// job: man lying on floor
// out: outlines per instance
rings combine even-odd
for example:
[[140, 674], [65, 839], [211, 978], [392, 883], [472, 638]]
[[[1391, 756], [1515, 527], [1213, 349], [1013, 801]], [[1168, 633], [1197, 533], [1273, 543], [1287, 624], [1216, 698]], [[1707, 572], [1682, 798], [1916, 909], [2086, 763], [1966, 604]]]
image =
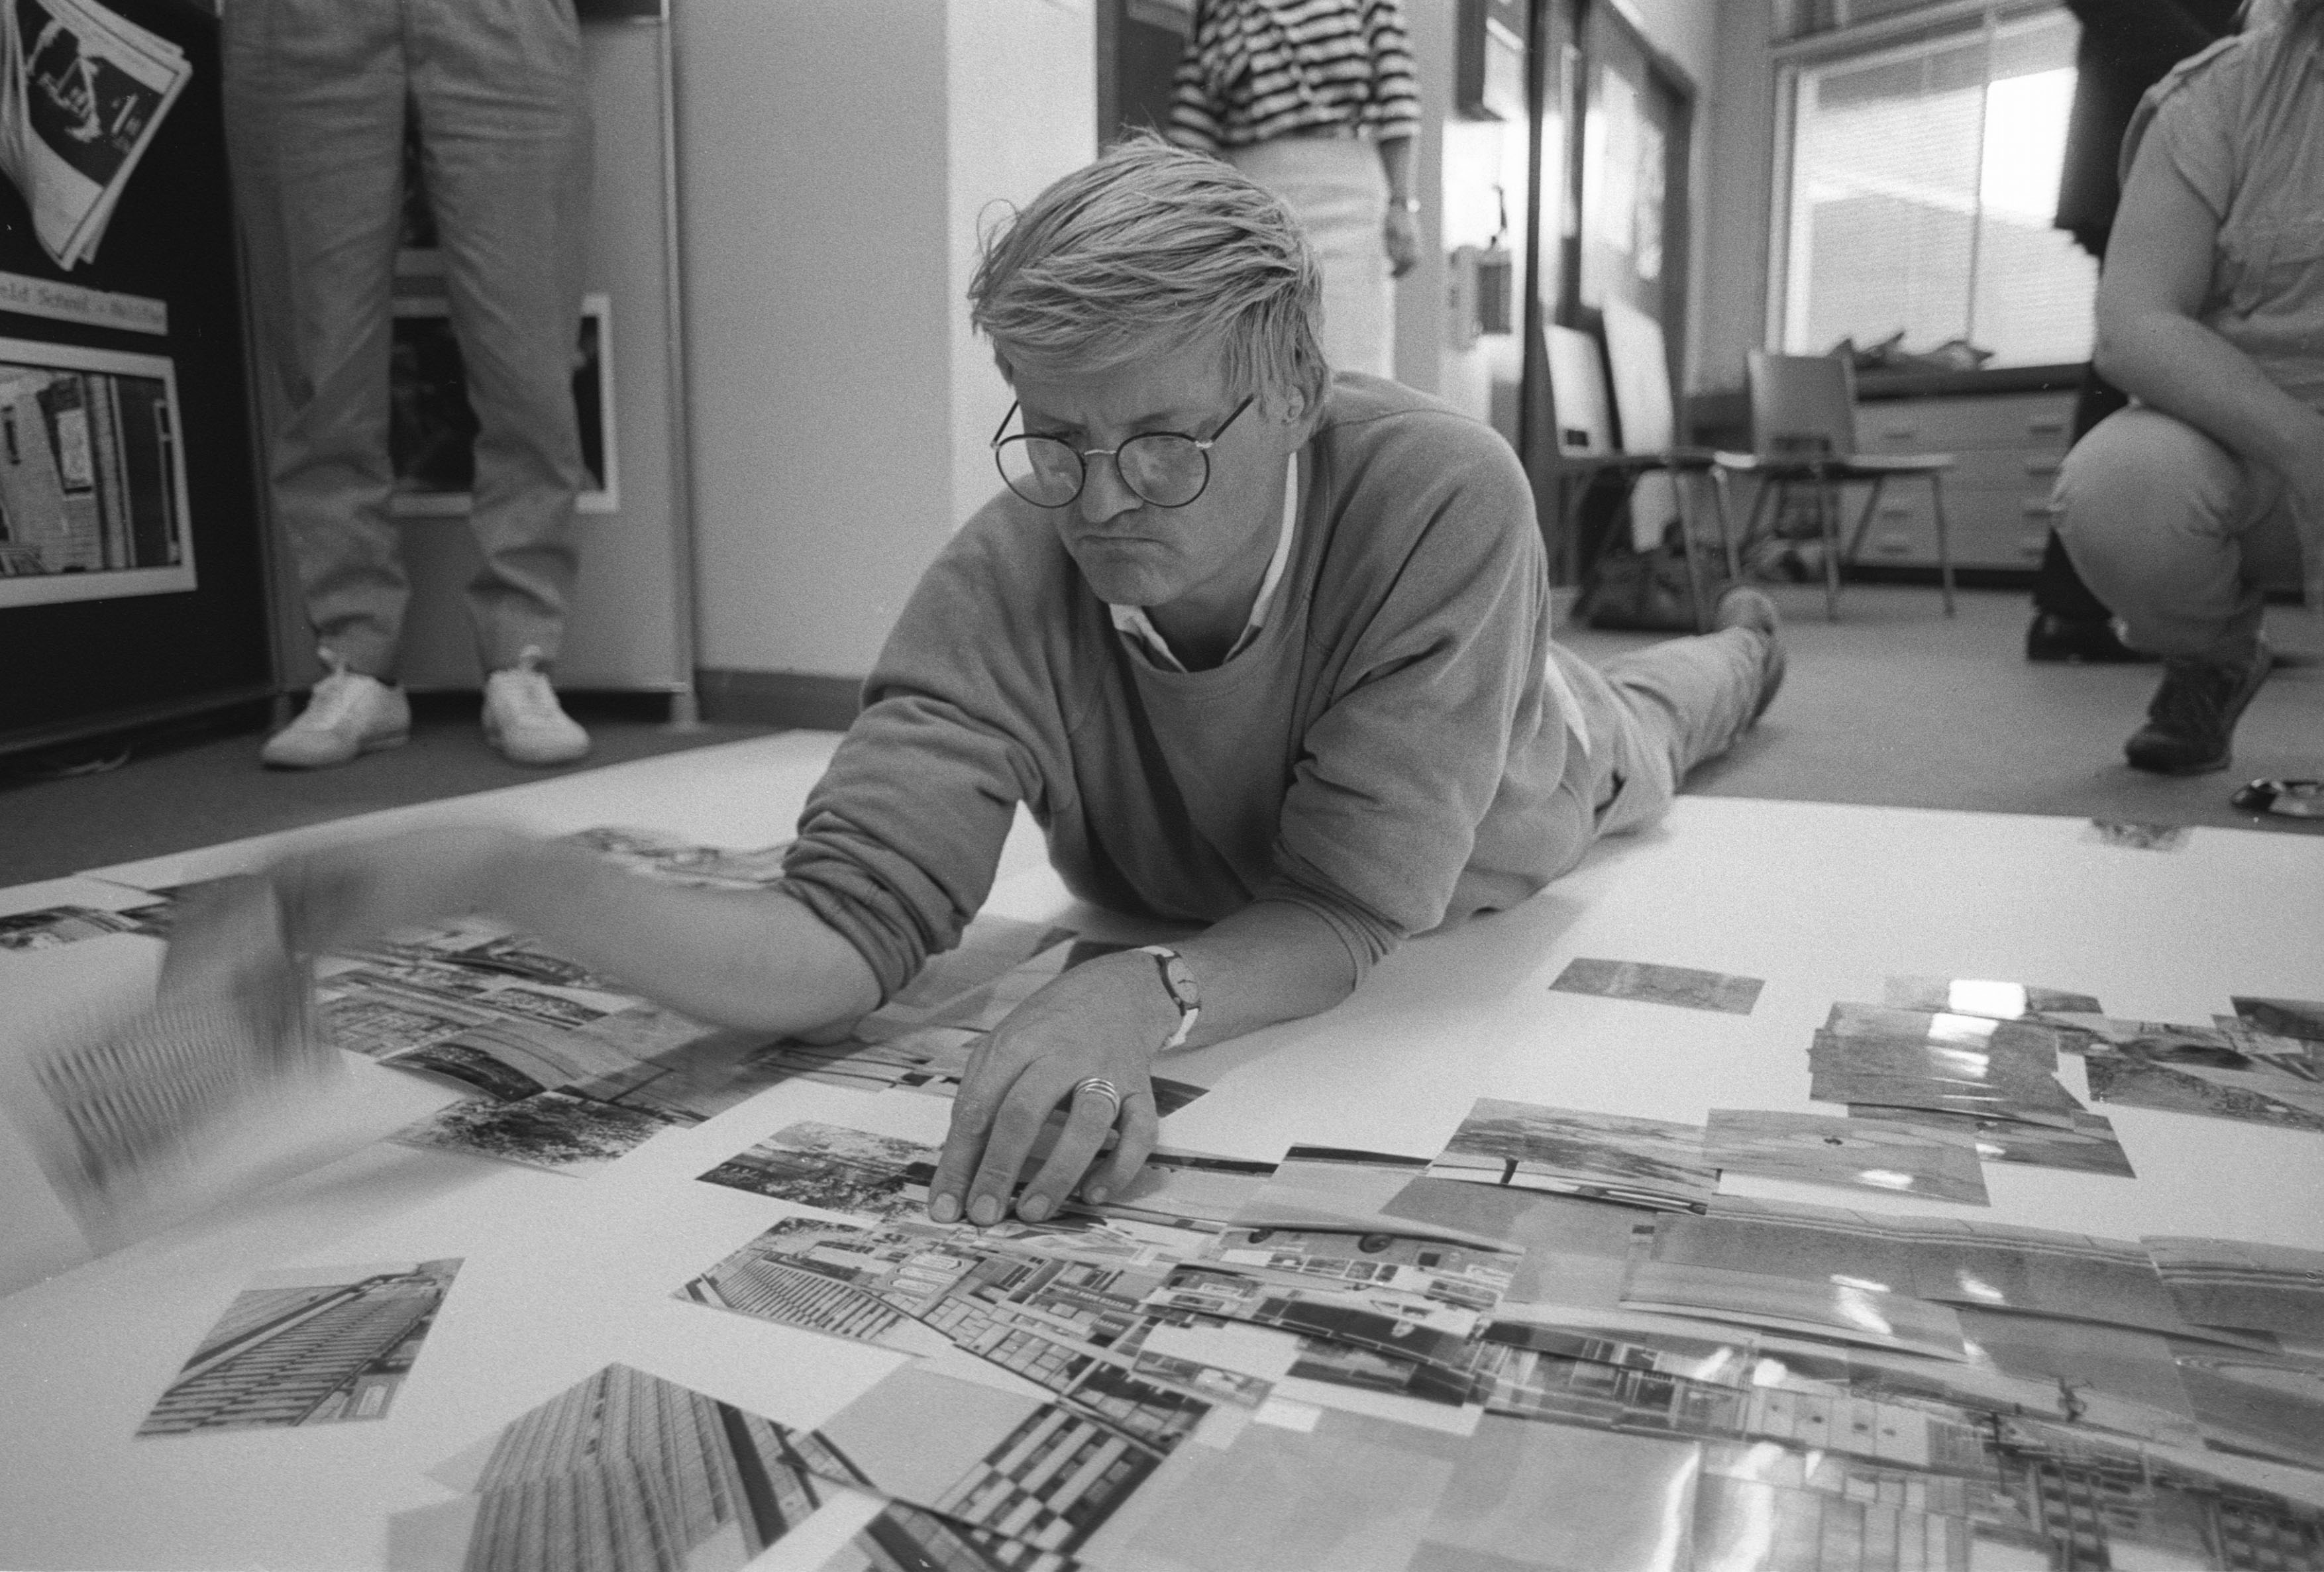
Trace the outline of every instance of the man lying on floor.
[[1140, 139], [1056, 182], [991, 239], [971, 289], [972, 314], [1019, 400], [994, 441], [1006, 488], [963, 527], [921, 581], [867, 683], [862, 710], [808, 801], [779, 884], [766, 891], [706, 890], [637, 878], [583, 849], [491, 828], [429, 831], [295, 859], [272, 870], [297, 947], [315, 952], [444, 912], [480, 906], [694, 1017], [787, 1035], [841, 1028], [898, 991], [984, 902], [1018, 803], [1028, 807], [1069, 889], [1102, 907], [1204, 928], [1184, 942], [1093, 960], [1029, 997], [977, 1050], [957, 1099], [930, 1206], [937, 1220], [998, 1221], [1044, 1119], [1069, 1105], [1053, 1152], [1015, 1204], [1026, 1219], [1048, 1217], [1078, 1182], [1093, 1201], [1128, 1183], [1157, 1137], [1148, 1068], [1162, 1050], [1216, 1041], [1334, 1006], [1403, 938], [1520, 902], [1578, 862], [1594, 839], [1657, 819], [1689, 767], [1724, 751], [1771, 698], [1783, 669], [1772, 605], [1749, 589], [1720, 600], [1718, 632], [1654, 646], [1595, 670], [1552, 644], [1544, 553], [1524, 473], [1489, 427], [1388, 381], [1330, 373], [1316, 345], [1317, 267], [1285, 207], [1222, 161]]

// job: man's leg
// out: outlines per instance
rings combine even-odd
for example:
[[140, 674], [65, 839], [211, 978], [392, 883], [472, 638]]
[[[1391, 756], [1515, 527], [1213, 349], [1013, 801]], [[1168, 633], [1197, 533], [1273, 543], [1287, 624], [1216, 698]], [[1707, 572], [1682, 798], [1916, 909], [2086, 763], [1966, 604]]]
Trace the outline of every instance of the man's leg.
[[1711, 634], [1669, 640], [1619, 656], [1594, 669], [1560, 649], [1561, 669], [1575, 690], [1589, 724], [1600, 835], [1638, 830], [1660, 819], [1690, 769], [1725, 752], [1756, 721], [1781, 681], [1783, 660], [1773, 605], [1757, 591], [1738, 587], [1721, 597], [1718, 630]]
[[412, 72], [425, 177], [446, 257], [451, 315], [478, 424], [472, 525], [484, 564], [466, 591], [487, 685], [486, 728], [498, 746], [522, 763], [559, 763], [586, 751], [587, 737], [558, 710], [542, 670], [558, 659], [577, 565], [574, 537], [575, 495], [585, 483], [573, 390], [592, 160], [592, 131], [585, 96], [580, 37], [568, 0], [519, 0], [479, 11], [471, 0], [429, 0], [412, 6]]
[[2260, 635], [2267, 584], [2299, 582], [2298, 538], [2281, 503], [2282, 483], [2185, 423], [2142, 406], [2108, 417], [2067, 455], [2056, 490], [2060, 534], [2086, 583], [2124, 623], [2129, 646], [2163, 656], [2167, 668], [2144, 726], [2125, 746], [2134, 766], [2168, 773], [2191, 773], [2226, 766], [2235, 722], [2264, 677], [2270, 659]]
[[378, 680], [392, 681], [409, 586], [387, 505], [392, 483], [388, 439], [392, 290], [406, 90], [396, 6], [383, 0], [237, 0], [224, 16], [224, 91], [232, 167], [254, 296], [259, 390], [267, 421], [270, 491], [318, 644], [333, 669], [300, 722], [268, 743], [268, 762], [301, 767], [333, 764], [401, 739], [410, 722], [401, 696]]
[[[2123, 645], [2112, 624], [2112, 614], [2082, 581], [2054, 527], [2050, 530], [2032, 594], [2035, 614], [2028, 630], [2025, 649], [2029, 661], [2059, 663], [2116, 663], [2153, 659]], [[2092, 364], [2084, 367], [2069, 445], [2077, 444], [2103, 419], [2127, 406], [2128, 397], [2100, 375]]]

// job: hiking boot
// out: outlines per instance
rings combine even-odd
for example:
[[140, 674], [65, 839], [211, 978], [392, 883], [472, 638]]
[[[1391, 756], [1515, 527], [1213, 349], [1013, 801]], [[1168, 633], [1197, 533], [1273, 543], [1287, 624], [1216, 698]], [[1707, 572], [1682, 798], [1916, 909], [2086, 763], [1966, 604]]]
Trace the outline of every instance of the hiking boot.
[[2074, 621], [2052, 612], [2038, 611], [2029, 626], [2025, 641], [2025, 657], [2030, 663], [2101, 664], [2152, 662], [2156, 657], [2126, 647], [2118, 636], [2110, 620]]
[[311, 769], [342, 765], [368, 751], [398, 746], [408, 740], [410, 726], [410, 703], [401, 690], [349, 668], [342, 657], [327, 649], [320, 654], [331, 670], [312, 689], [306, 709], [288, 726], [270, 738], [262, 749], [262, 763], [272, 768]]
[[1759, 691], [1750, 719], [1754, 725], [1770, 704], [1784, 681], [1786, 662], [1780, 639], [1780, 618], [1775, 603], [1762, 592], [1746, 585], [1734, 585], [1720, 594], [1713, 611], [1713, 629], [1746, 628], [1762, 634], [1764, 646]]
[[530, 766], [551, 766], [572, 762], [586, 755], [591, 745], [588, 734], [562, 711], [547, 674], [540, 668], [540, 653], [529, 646], [520, 656], [518, 666], [492, 673], [485, 681], [482, 721], [488, 741], [512, 762]]
[[2161, 774], [2197, 774], [2224, 768], [2230, 761], [2234, 726], [2265, 678], [2273, 659], [2266, 644], [2258, 641], [2244, 660], [2225, 662], [2178, 657], [2166, 660], [2164, 676], [2148, 707], [2148, 722], [2126, 741], [2125, 753], [2131, 767]]

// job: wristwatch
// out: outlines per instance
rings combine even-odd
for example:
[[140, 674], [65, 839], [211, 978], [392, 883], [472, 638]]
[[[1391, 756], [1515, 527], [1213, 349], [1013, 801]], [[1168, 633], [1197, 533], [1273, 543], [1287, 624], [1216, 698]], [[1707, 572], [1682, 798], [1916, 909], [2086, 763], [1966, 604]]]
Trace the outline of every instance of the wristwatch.
[[1201, 1014], [1200, 989], [1181, 954], [1167, 945], [1157, 944], [1141, 947], [1138, 952], [1156, 957], [1163, 984], [1181, 1015], [1175, 1033], [1159, 1046], [1163, 1050], [1174, 1049], [1185, 1043]]
[[1399, 202], [1392, 202], [1390, 206], [1410, 215], [1417, 216], [1423, 207], [1418, 198], [1407, 198]]

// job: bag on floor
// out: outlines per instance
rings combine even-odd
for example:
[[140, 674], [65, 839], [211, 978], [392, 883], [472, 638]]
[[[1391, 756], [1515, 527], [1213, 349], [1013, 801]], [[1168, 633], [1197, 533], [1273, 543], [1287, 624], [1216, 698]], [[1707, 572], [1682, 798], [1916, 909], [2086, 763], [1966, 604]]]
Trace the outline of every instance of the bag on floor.
[[[1589, 626], [1600, 630], [1690, 632], [1698, 631], [1683, 540], [1676, 521], [1672, 521], [1660, 546], [1641, 553], [1622, 538], [1609, 542], [1594, 561], [1576, 605], [1576, 616]], [[1702, 575], [1702, 606], [1706, 619], [1725, 584], [1723, 567], [1705, 552], [1698, 556], [1698, 567]]]

